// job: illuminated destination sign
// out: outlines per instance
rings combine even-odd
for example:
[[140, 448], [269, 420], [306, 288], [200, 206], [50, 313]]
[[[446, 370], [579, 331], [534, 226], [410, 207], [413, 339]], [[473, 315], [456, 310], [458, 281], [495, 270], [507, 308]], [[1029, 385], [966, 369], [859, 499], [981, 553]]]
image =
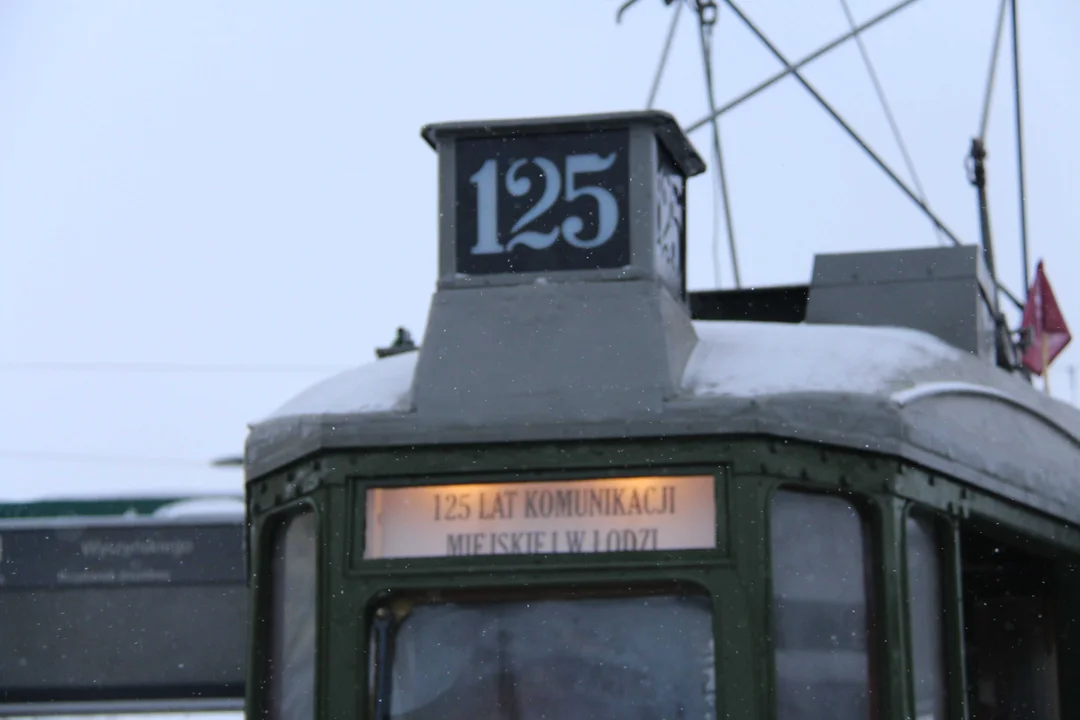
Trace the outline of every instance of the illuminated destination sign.
[[715, 478], [711, 476], [671, 476], [544, 482], [452, 485], [368, 489], [367, 494], [365, 546], [364, 557], [368, 559], [464, 556], [556, 554], [697, 549], [711, 549], [717, 545]]

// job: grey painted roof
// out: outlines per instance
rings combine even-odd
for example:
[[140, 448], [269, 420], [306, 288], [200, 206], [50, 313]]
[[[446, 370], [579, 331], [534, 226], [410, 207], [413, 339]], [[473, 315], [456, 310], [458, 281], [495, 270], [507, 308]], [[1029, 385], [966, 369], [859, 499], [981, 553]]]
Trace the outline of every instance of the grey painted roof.
[[567, 418], [554, 410], [517, 422], [492, 423], [461, 418], [433, 418], [417, 412], [412, 390], [419, 352], [396, 356], [342, 373], [305, 391], [253, 427], [247, 446], [247, 476], [252, 479], [319, 449], [507, 441], [694, 435], [764, 434], [892, 454], [951, 475], [1080, 525], [1080, 409], [1047, 397], [1023, 381], [924, 332], [897, 328], [697, 321], [692, 324], [697, 338], [675, 394], [665, 399], [661, 410], [645, 407], [638, 413], [627, 413], [624, 406], [612, 417]]
[[670, 113], [656, 110], [648, 110], [533, 118], [454, 122], [431, 124], [422, 128], [421, 135], [431, 148], [437, 149], [439, 139], [519, 136], [529, 134], [553, 135], [568, 132], [596, 132], [611, 129], [621, 129], [631, 126], [649, 127], [675, 160], [685, 176], [689, 177], [705, 172], [705, 164]]

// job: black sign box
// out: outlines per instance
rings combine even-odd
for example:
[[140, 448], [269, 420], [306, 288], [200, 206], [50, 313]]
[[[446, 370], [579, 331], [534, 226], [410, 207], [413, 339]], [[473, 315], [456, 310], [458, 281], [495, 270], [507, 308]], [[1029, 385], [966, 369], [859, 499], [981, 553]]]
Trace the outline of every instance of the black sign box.
[[456, 144], [456, 272], [471, 275], [621, 268], [630, 264], [628, 130], [458, 140]]
[[130, 703], [133, 708], [144, 702], [195, 703], [221, 699], [241, 701], [244, 693], [245, 653], [248, 618], [248, 594], [244, 571], [243, 520], [231, 524], [98, 526], [0, 529], [0, 628], [0, 707], [63, 703]]
[[122, 585], [153, 585], [244, 582], [242, 524], [201, 526], [147, 525], [98, 527], [92, 526], [0, 530], [0, 590], [30, 588], [53, 588]]

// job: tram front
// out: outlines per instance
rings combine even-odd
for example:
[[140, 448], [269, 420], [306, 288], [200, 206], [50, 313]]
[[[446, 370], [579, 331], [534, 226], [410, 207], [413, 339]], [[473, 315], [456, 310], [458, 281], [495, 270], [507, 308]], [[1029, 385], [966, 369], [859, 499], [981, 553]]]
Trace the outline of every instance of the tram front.
[[724, 696], [733, 716], [753, 717], [759, 702], [750, 606], [735, 579], [727, 478], [731, 448], [695, 436], [669, 407], [697, 338], [688, 312], [684, 264], [685, 181], [705, 166], [670, 115], [650, 112], [535, 120], [435, 125], [422, 132], [439, 156], [439, 277], [422, 346], [341, 375], [307, 391], [252, 429], [246, 449], [253, 613], [248, 713], [279, 720], [359, 717], [446, 720], [574, 718], [716, 718]]

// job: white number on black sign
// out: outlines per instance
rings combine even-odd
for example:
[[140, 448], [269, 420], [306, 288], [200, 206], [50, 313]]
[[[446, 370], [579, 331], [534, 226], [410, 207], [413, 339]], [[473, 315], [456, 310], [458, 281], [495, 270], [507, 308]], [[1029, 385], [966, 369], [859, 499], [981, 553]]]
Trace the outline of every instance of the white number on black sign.
[[[470, 252], [475, 255], [497, 254], [510, 251], [520, 244], [539, 251], [550, 247], [561, 237], [573, 247], [587, 250], [603, 246], [614, 234], [619, 222], [619, 206], [611, 191], [596, 185], [580, 184], [580, 176], [609, 170], [616, 160], [616, 152], [605, 156], [592, 153], [567, 156], [564, 174], [552, 160], [536, 156], [531, 162], [539, 168], [545, 185], [539, 200], [520, 217], [511, 228], [512, 236], [504, 247], [498, 238], [498, 188], [497, 161], [489, 158], [469, 180], [477, 189], [477, 239]], [[565, 201], [570, 202], [583, 197], [590, 197], [597, 203], [598, 233], [592, 238], [580, 237], [585, 222], [578, 216], [569, 216], [548, 233], [525, 229], [550, 211], [559, 198], [561, 190]], [[532, 189], [531, 180], [518, 174], [529, 161], [520, 159], [512, 163], [505, 176], [505, 188], [513, 197], [522, 197]]]

